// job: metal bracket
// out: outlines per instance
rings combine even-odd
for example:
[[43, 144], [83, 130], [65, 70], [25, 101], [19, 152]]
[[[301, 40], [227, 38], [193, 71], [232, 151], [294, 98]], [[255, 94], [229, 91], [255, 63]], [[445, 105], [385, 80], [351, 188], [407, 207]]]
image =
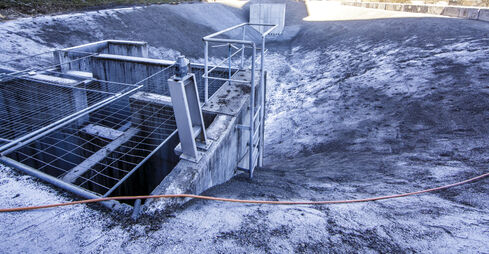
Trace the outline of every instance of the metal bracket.
[[194, 74], [188, 74], [183, 77], [174, 76], [168, 80], [168, 83], [174, 112], [180, 140], [180, 151], [176, 150], [177, 154], [181, 152], [180, 158], [194, 162], [198, 162], [203, 155], [197, 151], [197, 147], [204, 150], [208, 149], [211, 141], [207, 139], [201, 107], [198, 94], [197, 86]]
[[251, 129], [249, 125], [245, 125], [240, 124], [236, 125], [236, 128], [239, 129], [250, 130]]

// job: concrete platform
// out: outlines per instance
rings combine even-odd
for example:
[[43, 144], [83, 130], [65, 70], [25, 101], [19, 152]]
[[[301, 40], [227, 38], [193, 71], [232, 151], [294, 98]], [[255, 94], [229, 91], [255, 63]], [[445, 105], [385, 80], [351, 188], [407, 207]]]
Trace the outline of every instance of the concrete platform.
[[[203, 108], [204, 115], [215, 115], [214, 119], [206, 131], [208, 138], [213, 141], [207, 151], [200, 150], [202, 158], [196, 163], [182, 159], [156, 188], [151, 194], [155, 195], [168, 194], [199, 194], [211, 187], [224, 183], [233, 177], [236, 173], [240, 153], [246, 147], [246, 134], [248, 133], [237, 128], [237, 125], [249, 121], [249, 98], [250, 84], [240, 83], [226, 82], [209, 100]], [[149, 213], [160, 213], [181, 205], [189, 200], [182, 199], [166, 199], [156, 200], [152, 199], [145, 202], [144, 209]], [[250, 74], [238, 72], [232, 77], [236, 79], [250, 80]]]

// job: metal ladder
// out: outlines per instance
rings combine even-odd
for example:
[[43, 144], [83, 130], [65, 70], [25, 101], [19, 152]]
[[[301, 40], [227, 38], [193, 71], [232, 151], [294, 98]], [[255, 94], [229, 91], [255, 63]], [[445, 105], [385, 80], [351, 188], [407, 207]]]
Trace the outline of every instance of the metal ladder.
[[[264, 135], [264, 122], [266, 74], [264, 69], [265, 65], [265, 61], [264, 57], [266, 52], [265, 45], [265, 37], [278, 25], [266, 24], [260, 24], [244, 23], [223, 30], [207, 36], [203, 38], [205, 45], [205, 68], [203, 77], [205, 80], [205, 101], [207, 104], [208, 98], [208, 89], [209, 79], [225, 81], [233, 83], [239, 83], [250, 84], [249, 114], [248, 119], [237, 127], [243, 131], [248, 131], [248, 141], [244, 150], [238, 157], [238, 169], [247, 172], [252, 179], [256, 166], [261, 167], [263, 163]], [[219, 43], [218, 47], [223, 46], [227, 46], [228, 52], [228, 57], [209, 70], [209, 43]], [[228, 78], [213, 77], [209, 74], [223, 63], [227, 63], [229, 71]], [[260, 34], [261, 48], [257, 47], [255, 40], [247, 40], [247, 28], [250, 32]], [[239, 54], [240, 52], [241, 60], [238, 68], [234, 68], [235, 72], [233, 75], [232, 57]], [[245, 66], [245, 49], [251, 49], [251, 63]], [[253, 27], [271, 27], [263, 33], [260, 33]], [[249, 79], [239, 79], [239, 74], [250, 74]], [[221, 35], [227, 35], [229, 38], [217, 38]], [[257, 50], [260, 50], [260, 54], [257, 59]], [[237, 49], [233, 54], [232, 49]], [[232, 37], [239, 37], [238, 39]]]

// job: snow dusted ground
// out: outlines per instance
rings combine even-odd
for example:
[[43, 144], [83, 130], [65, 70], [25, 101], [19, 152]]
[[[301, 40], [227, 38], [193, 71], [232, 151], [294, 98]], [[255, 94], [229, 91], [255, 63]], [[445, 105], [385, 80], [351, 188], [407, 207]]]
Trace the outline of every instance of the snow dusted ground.
[[299, 155], [308, 155], [331, 150], [344, 149], [393, 153], [416, 146], [404, 140], [412, 132], [420, 134], [440, 131], [444, 134], [461, 133], [481, 134], [487, 130], [487, 114], [484, 109], [488, 102], [489, 38], [471, 37], [456, 41], [450, 38], [444, 39], [446, 44], [438, 47], [429, 43], [413, 46], [418, 36], [414, 35], [403, 42], [385, 42], [377, 45], [359, 40], [354, 41], [355, 49], [348, 45], [331, 45], [322, 50], [303, 50], [299, 45], [285, 54], [276, 53], [266, 58], [272, 69], [269, 87], [269, 103], [267, 124], [268, 160], [293, 158]]
[[[288, 2], [288, 26], [284, 35], [268, 44], [272, 51], [267, 58], [269, 70], [266, 134], [266, 168], [257, 171], [253, 181], [240, 174], [227, 183], [209, 190], [203, 194], [231, 198], [285, 200], [326, 200], [362, 198], [406, 192], [448, 184], [487, 172], [489, 167], [489, 23], [436, 17], [415, 18], [384, 12], [331, 4], [327, 7], [349, 16], [348, 20], [307, 22], [302, 20], [307, 14], [302, 3]], [[256, 253], [317, 252], [350, 253], [354, 252], [385, 253], [399, 252], [446, 253], [489, 253], [489, 196], [488, 179], [431, 194], [377, 202], [324, 206], [261, 206], [192, 200], [184, 208], [169, 212], [144, 215], [137, 221], [108, 212], [97, 206], [78, 206], [21, 213], [0, 214], [0, 252], [113, 252], [202, 253], [252, 252]], [[80, 24], [91, 24], [91, 28], [79, 25], [65, 31], [57, 29], [61, 19], [50, 30], [43, 25], [34, 25], [37, 20], [0, 24], [0, 33], [19, 36], [3, 42], [0, 54], [11, 56], [24, 48], [37, 47], [65, 46], [118, 35], [116, 39], [147, 39], [156, 43], [169, 34], [164, 32], [153, 38], [145, 31], [122, 34], [137, 22], [150, 26], [162, 10], [149, 10], [148, 20], [141, 10], [107, 14], [91, 14], [92, 24], [79, 15]], [[64, 192], [7, 168], [0, 168], [0, 204], [5, 207], [51, 203], [75, 199]], [[196, 13], [192, 8], [208, 8], [208, 14], [196, 23], [208, 24], [205, 29], [219, 29], [243, 18], [242, 11], [219, 5], [180, 5], [190, 13]], [[194, 37], [187, 34], [173, 42], [160, 41], [156, 46], [161, 55], [176, 53], [178, 43], [197, 51], [188, 41]], [[236, 19], [220, 22], [213, 20], [217, 13], [235, 14]], [[93, 38], [78, 32], [94, 28], [101, 35]], [[119, 22], [128, 26], [115, 32], [103, 26], [114, 27]], [[13, 24], [31, 29], [17, 31]], [[185, 19], [184, 25], [193, 27], [194, 23]], [[352, 20], [363, 16], [376, 19]], [[219, 6], [217, 11], [208, 6]]]

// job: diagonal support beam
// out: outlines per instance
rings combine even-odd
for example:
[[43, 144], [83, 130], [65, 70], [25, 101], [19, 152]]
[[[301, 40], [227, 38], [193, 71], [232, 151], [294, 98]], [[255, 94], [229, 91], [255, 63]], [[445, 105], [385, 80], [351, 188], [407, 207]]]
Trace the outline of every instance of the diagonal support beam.
[[64, 181], [69, 183], [73, 183], [81, 176], [89, 170], [98, 163], [107, 157], [108, 155], [130, 139], [140, 131], [135, 128], [131, 128], [125, 132], [106, 146], [99, 150], [91, 156], [78, 165], [73, 168], [69, 171], [67, 173], [62, 179]]

